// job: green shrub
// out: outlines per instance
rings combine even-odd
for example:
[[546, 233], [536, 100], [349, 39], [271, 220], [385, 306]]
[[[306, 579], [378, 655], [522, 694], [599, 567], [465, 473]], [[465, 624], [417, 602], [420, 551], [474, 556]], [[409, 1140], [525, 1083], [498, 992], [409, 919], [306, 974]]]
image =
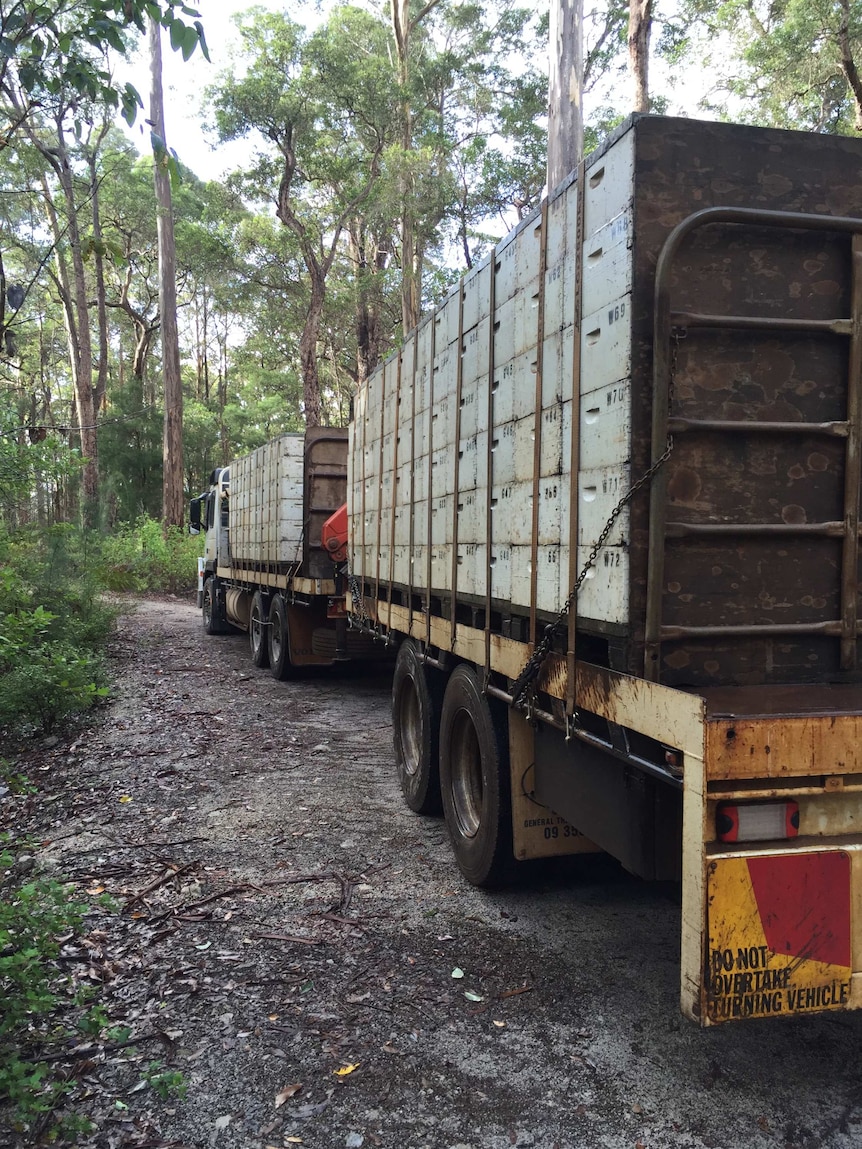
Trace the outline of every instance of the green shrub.
[[147, 517], [141, 517], [133, 524], [120, 525], [102, 544], [101, 576], [106, 587], [118, 591], [128, 590], [176, 593], [191, 589], [197, 582], [197, 558], [201, 552], [204, 536], [190, 536], [180, 528], [172, 527], [165, 530], [160, 522]]
[[116, 613], [99, 599], [100, 586], [95, 571], [93, 548], [87, 536], [71, 527], [57, 527], [46, 530], [30, 528], [11, 534], [0, 532], [0, 677], [4, 683], [0, 696], [0, 733], [12, 738], [49, 731], [62, 721], [89, 708], [107, 694], [101, 651], [110, 633]]
[[[41, 876], [31, 878], [33, 842], [0, 833], [0, 1108], [18, 1133], [40, 1142], [71, 1144], [79, 1133], [92, 1131], [92, 1122], [72, 1109], [79, 1094], [76, 1081], [56, 1072], [57, 1055], [83, 1038], [97, 1042], [128, 1041], [129, 1027], [113, 1024], [103, 1003], [89, 1004], [98, 991], [95, 986], [78, 987], [61, 963], [61, 947], [83, 932], [91, 906], [75, 900], [72, 886]], [[29, 791], [31, 786], [0, 759], [0, 779], [16, 791]], [[109, 897], [98, 898], [101, 910], [117, 911]]]
[[144, 1073], [144, 1079], [163, 1101], [174, 1097], [184, 1100], [187, 1095], [187, 1084], [181, 1071], [175, 1070], [167, 1070], [160, 1061], [151, 1061]]
[[15, 872], [16, 863], [29, 845], [26, 841], [13, 843], [7, 834], [0, 836], [0, 1101], [9, 1106], [18, 1128], [28, 1128], [39, 1116], [51, 1112], [69, 1087], [51, 1078], [49, 1065], [33, 1054], [43, 1037], [42, 1022], [56, 1031], [56, 1015], [62, 1000], [62, 986], [65, 980], [56, 963], [61, 948], [58, 939], [80, 929], [88, 907], [70, 899], [69, 888], [56, 881], [40, 878], [19, 884]]
[[12, 657], [4, 668], [2, 654], [0, 660], [3, 676], [3, 689], [0, 693], [0, 729], [29, 729], [47, 734], [64, 720], [89, 709], [111, 692], [104, 682], [103, 666], [100, 659], [64, 643], [49, 643], [30, 650], [23, 648], [11, 651]]

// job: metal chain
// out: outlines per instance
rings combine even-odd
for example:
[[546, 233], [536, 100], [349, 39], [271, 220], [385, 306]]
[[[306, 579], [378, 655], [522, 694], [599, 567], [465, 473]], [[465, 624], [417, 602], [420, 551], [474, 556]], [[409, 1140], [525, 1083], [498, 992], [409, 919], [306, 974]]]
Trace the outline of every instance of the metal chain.
[[[513, 705], [529, 713], [531, 708], [535, 682], [545, 659], [552, 649], [553, 642], [569, 612], [589, 572], [595, 565], [596, 560], [613, 527], [621, 513], [639, 491], [650, 482], [671, 455], [674, 445], [673, 434], [669, 431], [663, 453], [641, 477], [632, 485], [615, 506], [591, 551], [556, 619], [545, 627], [544, 634], [512, 687]], [[676, 328], [673, 333], [668, 400], [668, 410], [672, 402], [680, 340], [685, 334]]]
[[358, 614], [359, 620], [359, 629], [373, 632], [376, 636], [377, 632], [377, 628], [370, 625], [370, 621], [365, 610], [364, 598], [357, 577], [349, 571], [345, 572], [352, 598], [354, 603], [358, 602], [359, 608]]

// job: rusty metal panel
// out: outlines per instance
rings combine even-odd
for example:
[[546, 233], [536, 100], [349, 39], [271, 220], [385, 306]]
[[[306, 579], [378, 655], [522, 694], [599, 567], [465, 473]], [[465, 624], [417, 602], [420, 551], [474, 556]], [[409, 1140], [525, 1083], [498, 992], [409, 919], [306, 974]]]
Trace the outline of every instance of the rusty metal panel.
[[304, 441], [304, 504], [303, 567], [300, 573], [310, 578], [333, 578], [333, 561], [321, 544], [322, 525], [346, 501], [348, 433], [346, 428], [332, 428], [318, 427], [307, 429]]
[[[675, 446], [666, 466], [664, 570], [661, 585], [661, 682], [696, 687], [725, 683], [813, 682], [860, 677], [860, 669], [841, 668], [841, 642], [831, 623], [840, 619], [846, 458], [846, 439], [828, 430], [794, 432], [793, 423], [839, 423], [848, 417], [849, 341], [845, 330], [750, 329], [741, 323], [724, 330], [693, 322], [684, 326], [679, 346], [671, 345], [671, 424]], [[649, 119], [635, 121], [635, 180], [631, 440], [632, 475], [643, 473], [649, 465], [652, 409], [652, 315], [656, 260], [670, 229], [700, 209], [720, 207], [859, 216], [862, 181], [862, 146], [859, 141], [735, 126]], [[705, 227], [686, 236], [669, 276], [671, 314], [762, 317], [771, 322], [847, 321], [853, 311], [850, 240], [839, 232], [725, 224]], [[647, 568], [647, 498], [634, 501], [631, 518], [631, 625], [626, 668], [641, 674], [645, 665], [636, 624], [644, 617]]]

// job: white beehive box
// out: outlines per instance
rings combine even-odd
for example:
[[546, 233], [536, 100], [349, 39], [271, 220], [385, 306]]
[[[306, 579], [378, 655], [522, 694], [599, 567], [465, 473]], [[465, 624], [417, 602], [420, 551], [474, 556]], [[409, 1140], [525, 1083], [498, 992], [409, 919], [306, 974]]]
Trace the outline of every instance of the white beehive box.
[[[501, 243], [491, 258], [474, 268], [361, 390], [353, 414], [350, 496], [352, 571], [369, 579], [381, 577], [410, 592], [430, 594], [482, 603], [489, 597], [505, 612], [556, 614], [612, 510], [629, 483], [631, 336], [633, 148], [631, 132], [622, 135], [586, 173], [581, 315], [575, 315], [576, 231], [581, 189], [572, 181], [547, 204], [543, 282], [542, 220], [537, 212]], [[628, 515], [623, 511], [580, 597], [578, 613], [610, 624], [628, 621]], [[577, 554], [569, 561], [571, 499], [578, 499]], [[580, 454], [580, 474], [571, 477], [573, 410]], [[574, 339], [580, 340], [581, 389], [574, 395]]]
[[232, 463], [230, 467], [230, 550], [233, 563], [270, 564], [290, 564], [302, 561], [304, 450], [304, 436], [300, 434], [285, 434]]

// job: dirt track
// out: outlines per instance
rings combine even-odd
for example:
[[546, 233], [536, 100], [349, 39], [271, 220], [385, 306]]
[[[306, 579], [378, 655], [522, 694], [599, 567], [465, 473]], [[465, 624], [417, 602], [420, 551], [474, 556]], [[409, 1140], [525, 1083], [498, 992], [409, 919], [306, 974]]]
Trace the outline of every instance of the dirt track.
[[[677, 1005], [679, 913], [676, 891], [632, 881], [608, 864], [582, 861], [545, 868], [517, 889], [489, 896], [464, 885], [450, 859], [443, 822], [416, 817], [403, 805], [393, 771], [386, 673], [320, 676], [281, 684], [251, 666], [244, 637], [206, 638], [190, 603], [144, 601], [121, 619], [114, 654], [118, 698], [92, 733], [33, 757], [57, 797], [52, 824], [41, 827], [52, 863], [91, 890], [103, 886], [128, 908], [93, 941], [95, 974], [105, 982], [108, 1011], [144, 1036], [140, 1053], [94, 1070], [91, 1111], [99, 1129], [91, 1144], [244, 1148], [299, 1144], [316, 1149], [422, 1149], [754, 1147], [845, 1149], [862, 1147], [862, 1015], [698, 1030], [680, 1018]], [[188, 1098], [159, 1100], [151, 1089], [133, 1089], [152, 1057], [185, 1076]]]

